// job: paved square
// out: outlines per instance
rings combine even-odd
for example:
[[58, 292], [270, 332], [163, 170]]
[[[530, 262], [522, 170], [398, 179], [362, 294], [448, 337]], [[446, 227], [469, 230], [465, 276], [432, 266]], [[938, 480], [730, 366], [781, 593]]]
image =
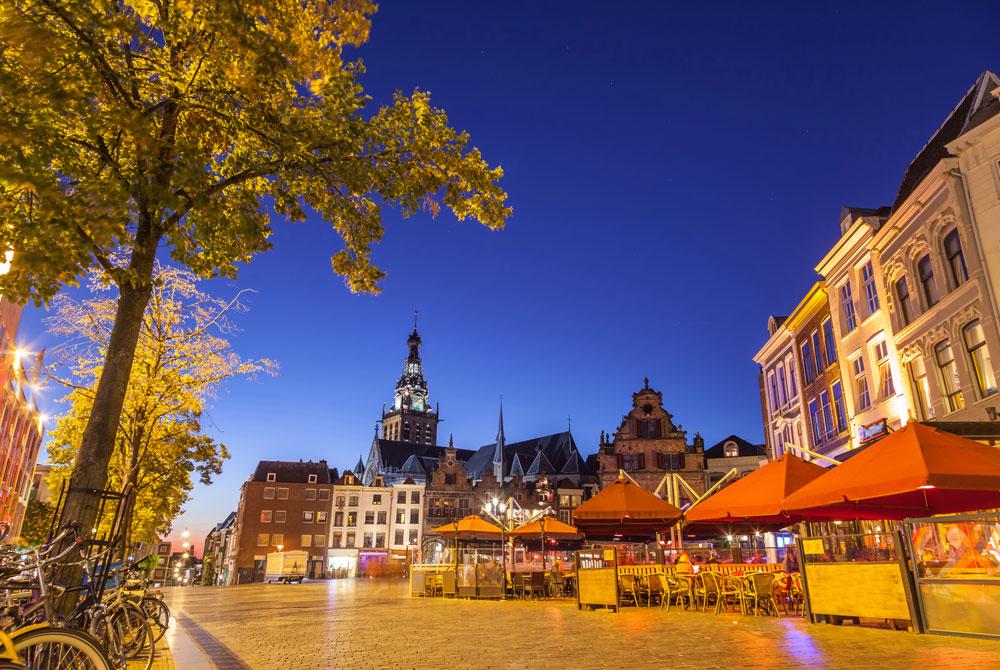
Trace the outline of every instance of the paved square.
[[[811, 625], [794, 616], [780, 619], [672, 610], [668, 613], [655, 608], [626, 608], [620, 613], [578, 611], [573, 601], [509, 602], [410, 598], [403, 582], [379, 580], [337, 580], [296, 585], [256, 585], [222, 588], [166, 589], [167, 600], [184, 626], [201, 630], [234, 654], [244, 667], [302, 669], [349, 668], [353, 670], [447, 668], [509, 670], [605, 668], [853, 668], [903, 669], [920, 668], [976, 669], [1000, 667], [1000, 641], [926, 635], [847, 626]], [[219, 662], [217, 667], [239, 667], [230, 662]]]

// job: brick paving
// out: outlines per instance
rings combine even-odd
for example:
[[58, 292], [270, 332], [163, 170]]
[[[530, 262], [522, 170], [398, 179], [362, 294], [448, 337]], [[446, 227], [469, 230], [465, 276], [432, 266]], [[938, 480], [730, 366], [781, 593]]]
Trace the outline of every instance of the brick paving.
[[382, 670], [386, 669], [473, 668], [480, 670], [548, 670], [593, 668], [750, 669], [777, 668], [877, 668], [883, 670], [944, 667], [956, 670], [1000, 667], [1000, 641], [917, 634], [851, 626], [810, 625], [798, 617], [771, 618], [642, 608], [626, 608], [620, 613], [578, 611], [573, 601], [509, 602], [409, 598], [402, 582], [377, 580], [337, 580], [296, 585], [254, 585], [224, 588], [164, 589], [170, 608], [188, 619], [249, 668]]

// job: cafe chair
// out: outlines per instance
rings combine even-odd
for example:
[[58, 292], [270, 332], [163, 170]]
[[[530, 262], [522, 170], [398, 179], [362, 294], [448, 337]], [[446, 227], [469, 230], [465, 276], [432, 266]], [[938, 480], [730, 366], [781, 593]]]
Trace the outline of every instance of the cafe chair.
[[698, 586], [696, 586], [696, 596], [701, 599], [702, 605], [702, 611], [706, 611], [710, 601], [713, 606], [718, 607], [720, 596], [720, 589], [718, 577], [715, 573], [708, 571], [698, 574]]
[[621, 575], [619, 580], [620, 584], [620, 598], [623, 600], [630, 596], [635, 606], [638, 607], [638, 586], [636, 582], [636, 576], [627, 574], [625, 575]]
[[774, 597], [774, 585], [775, 577], [774, 573], [757, 572], [749, 575], [745, 597], [748, 605], [752, 607], [755, 618], [761, 609], [767, 614], [778, 616], [777, 604]]
[[652, 601], [655, 596], [658, 599], [662, 608], [667, 589], [664, 575], [659, 573], [648, 575], [647, 596], [647, 606], [651, 606]]

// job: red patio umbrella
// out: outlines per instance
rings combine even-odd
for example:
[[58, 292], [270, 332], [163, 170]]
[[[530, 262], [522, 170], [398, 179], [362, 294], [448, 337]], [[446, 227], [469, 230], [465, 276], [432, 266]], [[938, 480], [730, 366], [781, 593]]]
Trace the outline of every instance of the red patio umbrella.
[[634, 539], [653, 540], [658, 532], [666, 531], [681, 518], [681, 510], [661, 499], [652, 493], [624, 477], [620, 476], [618, 480], [600, 491], [594, 497], [577, 507], [573, 514], [577, 527], [590, 539]]
[[719, 525], [752, 527], [756, 529], [776, 529], [788, 526], [801, 520], [801, 516], [788, 514], [783, 505], [787, 496], [826, 473], [826, 469], [788, 453], [728, 485], [694, 505], [685, 512], [685, 529], [692, 525], [702, 528]]
[[897, 519], [1000, 508], [1000, 449], [983, 445], [972, 440], [917, 423], [911, 424], [881, 439], [787, 497], [783, 505], [789, 513], [802, 515], [806, 520], [841, 519]]

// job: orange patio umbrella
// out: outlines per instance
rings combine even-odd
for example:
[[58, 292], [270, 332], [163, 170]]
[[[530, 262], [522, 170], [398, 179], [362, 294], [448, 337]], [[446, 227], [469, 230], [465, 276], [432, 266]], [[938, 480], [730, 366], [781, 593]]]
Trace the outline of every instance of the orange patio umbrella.
[[576, 527], [566, 524], [556, 519], [543, 516], [535, 520], [510, 531], [509, 535], [522, 538], [529, 537], [533, 538], [540, 537], [544, 534], [546, 538], [555, 539], [582, 539], [583, 535]]
[[578, 527], [590, 539], [640, 539], [644, 541], [654, 539], [657, 533], [667, 530], [681, 518], [681, 510], [661, 499], [649, 491], [620, 475], [617, 481], [604, 488], [593, 497], [574, 510], [573, 515]]
[[476, 515], [469, 515], [459, 520], [433, 528], [433, 532], [456, 539], [484, 539], [499, 540], [501, 536], [501, 529], [497, 526], [484, 520]]
[[983, 445], [972, 440], [914, 422], [867, 447], [786, 498], [784, 506], [789, 513], [800, 514], [807, 520], [836, 519], [897, 519], [989, 509], [1000, 507], [1000, 449]]
[[752, 526], [756, 528], [781, 528], [801, 520], [800, 516], [788, 514], [784, 508], [784, 500], [791, 494], [826, 473], [825, 468], [788, 453], [726, 486], [687, 510], [684, 517], [686, 526], [695, 524], [699, 527], [717, 524]]

